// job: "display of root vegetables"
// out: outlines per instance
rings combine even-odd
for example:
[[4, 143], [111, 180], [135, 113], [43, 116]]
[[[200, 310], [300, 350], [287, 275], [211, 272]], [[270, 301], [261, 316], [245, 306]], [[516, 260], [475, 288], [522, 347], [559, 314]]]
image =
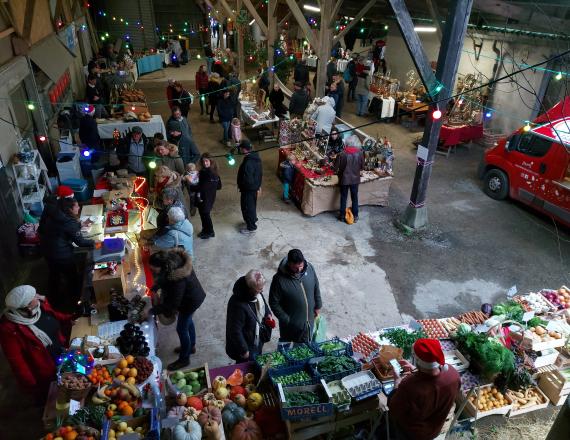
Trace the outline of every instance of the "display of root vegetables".
[[510, 405], [509, 401], [497, 388], [493, 387], [489, 387], [480, 389], [479, 394], [470, 396], [469, 400], [478, 411], [490, 411], [494, 409], [499, 408]]
[[524, 334], [537, 341], [544, 342], [563, 338], [560, 333], [553, 331], [547, 331], [544, 327], [540, 326], [530, 327]]
[[79, 373], [64, 373], [61, 377], [60, 381], [62, 386], [70, 390], [83, 390], [91, 386], [91, 382], [86, 376]]
[[361, 332], [353, 338], [352, 343], [353, 349], [354, 351], [362, 354], [367, 357], [373, 352], [379, 350], [380, 346], [376, 341], [369, 336]]
[[457, 317], [462, 323], [466, 323], [470, 325], [478, 325], [484, 323], [489, 317], [482, 312], [478, 311], [467, 312], [462, 314]]
[[461, 322], [460, 320], [454, 317], [450, 317], [452, 318], [443, 318], [438, 320], [440, 324], [444, 327], [447, 332], [451, 334], [456, 332], [458, 327]]
[[544, 397], [539, 391], [534, 388], [529, 388], [523, 391], [514, 391], [508, 390], [507, 394], [513, 402], [513, 409], [516, 410], [527, 408], [533, 406], [540, 405], [546, 403], [546, 399]]
[[531, 292], [523, 298], [526, 300], [532, 311], [535, 311], [535, 313], [540, 314], [545, 313], [551, 310], [552, 308], [548, 301], [545, 298], [545, 297], [538, 293]]
[[560, 289], [556, 290], [545, 290], [540, 293], [549, 301], [556, 306], [561, 309], [570, 309], [570, 289], [563, 285]]
[[416, 321], [421, 324], [423, 329], [426, 334], [428, 338], [441, 339], [448, 338], [449, 334], [439, 321], [435, 319], [424, 319]]

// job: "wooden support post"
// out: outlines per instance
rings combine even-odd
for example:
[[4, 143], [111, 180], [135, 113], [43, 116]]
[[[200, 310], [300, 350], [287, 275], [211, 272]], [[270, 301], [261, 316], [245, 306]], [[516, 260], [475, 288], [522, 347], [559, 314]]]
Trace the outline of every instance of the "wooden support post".
[[283, 26], [286, 21], [290, 18], [292, 14], [290, 10], [289, 10], [283, 18], [279, 21], [278, 26], [279, 28]]
[[343, 0], [336, 0], [336, 1], [335, 5], [331, 14], [330, 25], [332, 27], [334, 25], [336, 17], [338, 14], [341, 7], [343, 3]]
[[257, 11], [252, 4], [250, 0], [243, 0], [243, 2], [250, 13], [260, 28], [263, 34], [267, 37], [268, 33], [268, 29], [267, 26], [260, 16]]
[[[473, 0], [458, 0], [451, 3], [446, 21], [443, 38], [438, 57], [436, 75], [443, 88], [436, 93], [432, 93], [432, 98], [439, 102], [438, 109], [445, 110], [448, 98], [453, 94], [454, 84], [472, 6]], [[439, 139], [440, 130], [442, 123], [441, 119], [434, 120], [428, 111], [425, 128], [421, 144], [418, 148], [418, 158], [415, 176], [409, 204], [406, 209], [402, 222], [404, 226], [414, 229], [418, 229], [427, 225], [428, 220], [426, 202], [428, 185]], [[410, 33], [417, 35], [413, 30], [413, 25], [410, 20], [402, 20], [403, 16], [409, 18], [409, 14], [402, 1], [390, 0], [400, 27], [406, 39]], [[417, 46], [413, 51], [407, 41], [409, 51], [414, 59], [417, 54]], [[394, 3], [400, 3], [397, 10]], [[431, 109], [435, 109], [435, 105]]]
[[278, 35], [277, 30], [277, 26], [275, 14], [278, 0], [269, 0], [268, 9], [268, 20], [267, 24], [268, 30], [267, 39], [268, 63], [268, 67], [274, 66], [274, 55], [275, 49], [274, 45]]
[[[319, 42], [316, 37], [315, 34], [308, 24], [306, 19], [304, 15], [297, 4], [295, 0], [286, 0], [286, 2], [289, 7], [291, 12], [295, 18], [298, 24], [303, 31], [307, 39], [315, 51], [316, 49], [317, 53], [319, 49]], [[322, 7], [321, 9], [321, 15], [322, 13]]]
[[220, 0], [220, 3], [225, 11], [228, 18], [232, 18], [230, 19], [234, 21], [235, 24], [236, 17], [232, 10], [226, 1], [227, 0]]
[[319, 38], [319, 47], [317, 51], [318, 58], [317, 73], [316, 71], [317, 78], [316, 85], [315, 96], [323, 96], [327, 78], [326, 74], [327, 64], [331, 54], [332, 44], [333, 40], [332, 35], [332, 29], [329, 24], [331, 20], [331, 16], [335, 5], [335, 0], [320, 0], [321, 18], [321, 24]]
[[[238, 64], [239, 78], [244, 81], [245, 77], [245, 58], [244, 47], [245, 29], [240, 27], [239, 28], [236, 22], [236, 29], [239, 29], [237, 34], [238, 44]], [[240, 13], [242, 2], [241, 4], [241, 0], [237, 0], [236, 10], [238, 15]]]
[[437, 6], [438, 5], [433, 2], [433, 0], [426, 0], [426, 3], [428, 7], [431, 16], [435, 25], [436, 29], [437, 35], [440, 41], [442, 40], [442, 24], [441, 20]]
[[25, 8], [25, 14], [23, 23], [22, 36], [25, 40], [29, 40], [31, 35], [32, 24], [34, 20], [34, 13], [36, 2], [36, 0], [27, 0]]
[[377, 0], [370, 0], [360, 11], [351, 22], [347, 24], [347, 26], [338, 34], [334, 38], [335, 43], [340, 39], [344, 37], [355, 25], [359, 23], [361, 18], [376, 4]]
[[[431, 97], [438, 86], [438, 82], [432, 70], [431, 66], [418, 35], [414, 29], [414, 25], [406, 6], [404, 0], [388, 0], [392, 8], [406, 45], [420, 77]], [[461, 41], [460, 48], [462, 47], [464, 41]], [[458, 0], [459, 3], [463, 3], [464, 0]]]

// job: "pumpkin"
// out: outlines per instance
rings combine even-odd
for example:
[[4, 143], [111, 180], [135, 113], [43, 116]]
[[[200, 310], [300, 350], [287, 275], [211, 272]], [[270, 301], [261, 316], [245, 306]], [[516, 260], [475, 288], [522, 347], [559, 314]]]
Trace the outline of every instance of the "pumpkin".
[[228, 388], [219, 386], [214, 392], [216, 399], [221, 400], [227, 398], [230, 392], [229, 392]]
[[188, 409], [184, 406], [174, 406], [169, 410], [168, 415], [170, 417], [177, 417], [181, 421], [184, 417], [185, 410]]
[[205, 408], [217, 400], [214, 394], [212, 393], [206, 393], [203, 398], [203, 404]]
[[211, 406], [203, 409], [198, 417], [198, 421], [201, 426], [207, 425], [207, 422], [213, 420], [219, 425], [222, 421], [222, 415], [220, 409], [215, 407]]
[[213, 406], [221, 410], [225, 407], [226, 404], [221, 400], [215, 400], [214, 402], [209, 405], [212, 406]]
[[230, 393], [230, 399], [232, 399], [233, 400], [237, 394], [240, 394], [245, 395], [245, 388], [244, 388], [241, 386], [235, 386], [231, 388]]
[[215, 391], [219, 388], [221, 387], [225, 388], [227, 385], [226, 378], [222, 376], [216, 376], [214, 379], [214, 381], [212, 383], [213, 390]]
[[193, 396], [187, 398], [186, 405], [195, 409], [198, 411], [202, 410], [204, 406], [202, 401], [199, 397]]
[[204, 439], [207, 440], [221, 440], [221, 434], [220, 430], [219, 423], [214, 420], [209, 420], [203, 427], [203, 431]]
[[192, 420], [188, 420], [180, 423], [175, 426], [173, 433], [173, 440], [201, 440], [202, 436], [202, 430], [200, 426], [196, 421]]
[[240, 422], [233, 428], [231, 436], [232, 440], [262, 440], [262, 434], [261, 430], [255, 421], [251, 420], [244, 420]]
[[246, 397], [250, 394], [254, 392], [256, 392], [257, 387], [253, 384], [247, 384], [245, 387], [246, 393], [244, 394]]
[[252, 373], [247, 373], [244, 377], [244, 379], [243, 384], [245, 385], [250, 384], [255, 382], [255, 375]]
[[186, 404], [187, 398], [186, 394], [182, 393], [179, 393], [176, 397], [176, 402], [179, 406], [183, 406]]
[[234, 402], [239, 406], [243, 408], [246, 406], [246, 399], [243, 394], [237, 394], [234, 398]]
[[235, 369], [233, 373], [229, 376], [226, 383], [232, 386], [237, 386], [242, 385], [243, 381], [243, 374], [242, 370], [238, 369]]
[[198, 417], [200, 413], [201, 412], [192, 407], [188, 407], [184, 412], [183, 417], [185, 420], [197, 420]]
[[224, 425], [228, 430], [232, 430], [235, 425], [241, 421], [245, 419], [245, 414], [246, 416], [245, 410], [234, 403], [229, 403], [222, 412], [222, 420]]
[[263, 403], [263, 399], [262, 395], [256, 392], [252, 393], [250, 393], [247, 399], [247, 406], [248, 410], [253, 411], [255, 411], [261, 407]]

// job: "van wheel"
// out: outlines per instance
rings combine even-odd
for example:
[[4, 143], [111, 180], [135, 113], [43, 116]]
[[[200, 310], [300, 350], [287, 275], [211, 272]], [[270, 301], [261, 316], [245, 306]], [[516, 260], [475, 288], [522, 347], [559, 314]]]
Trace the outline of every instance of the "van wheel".
[[491, 169], [485, 173], [484, 178], [484, 192], [490, 197], [496, 200], [503, 200], [508, 197], [509, 191], [509, 187], [508, 176], [502, 171], [498, 169]]

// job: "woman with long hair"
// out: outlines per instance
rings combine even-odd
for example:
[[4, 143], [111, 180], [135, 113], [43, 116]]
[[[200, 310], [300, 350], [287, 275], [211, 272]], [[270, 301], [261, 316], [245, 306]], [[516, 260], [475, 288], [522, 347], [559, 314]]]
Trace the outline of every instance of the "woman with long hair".
[[180, 347], [174, 351], [179, 354], [178, 360], [166, 366], [170, 372], [190, 365], [190, 355], [196, 352], [196, 332], [192, 316], [204, 301], [206, 294], [199, 281], [193, 268], [191, 257], [182, 249], [176, 248], [174, 249], [158, 251], [150, 256], [149, 265], [155, 279], [154, 291], [161, 289], [161, 299], [160, 304], [154, 305], [148, 313], [156, 315], [160, 314], [170, 318], [177, 314], [177, 324], [176, 328], [180, 341]]
[[215, 202], [217, 191], [223, 187], [220, 179], [216, 162], [209, 153], [203, 153], [199, 162], [200, 169], [199, 176], [198, 192], [200, 196], [200, 200], [198, 204], [198, 209], [202, 224], [202, 231], [197, 235], [202, 239], [207, 239], [215, 237], [215, 234], [211, 217], [211, 211]]

